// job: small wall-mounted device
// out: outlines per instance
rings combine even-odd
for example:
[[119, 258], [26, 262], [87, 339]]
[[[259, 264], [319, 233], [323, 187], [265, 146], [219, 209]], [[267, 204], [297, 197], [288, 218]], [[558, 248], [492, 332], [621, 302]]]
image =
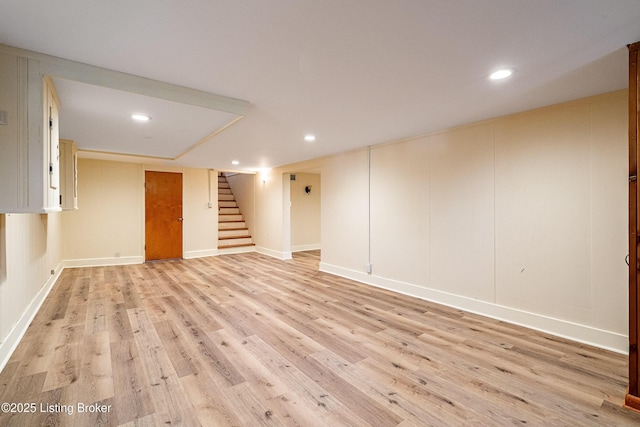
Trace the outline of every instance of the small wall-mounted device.
[[0, 125], [8, 125], [8, 112], [6, 111], [0, 111]]
[[310, 194], [312, 186], [311, 185], [307, 185], [306, 187], [305, 185], [305, 192], [306, 194]]

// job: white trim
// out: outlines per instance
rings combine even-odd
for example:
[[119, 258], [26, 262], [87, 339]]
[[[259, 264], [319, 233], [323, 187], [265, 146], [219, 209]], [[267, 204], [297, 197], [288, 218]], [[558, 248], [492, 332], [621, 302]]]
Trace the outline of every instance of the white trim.
[[320, 250], [321, 248], [321, 244], [319, 243], [315, 243], [317, 244], [296, 245], [291, 247], [291, 252], [299, 252], [303, 251]]
[[96, 258], [80, 259], [62, 260], [63, 268], [95, 267], [100, 266], [128, 265], [144, 263], [144, 257], [140, 256], [129, 256], [127, 257], [117, 257]]
[[0, 342], [0, 372], [3, 370], [15, 350], [26, 332], [31, 323], [41, 307], [63, 270], [62, 263], [55, 270], [55, 271], [47, 280], [20, 317], [17, 322], [7, 335], [4, 341]]
[[287, 260], [292, 259], [292, 253], [289, 251], [286, 252], [282, 251], [278, 251], [262, 247], [260, 247], [256, 246], [256, 251], [259, 253], [276, 258], [282, 260]]
[[200, 258], [205, 257], [216, 256], [220, 253], [218, 249], [208, 249], [204, 250], [186, 251], [185, 250], [183, 258], [186, 259]]
[[371, 275], [361, 272], [321, 262], [319, 267], [320, 271], [330, 273], [366, 284], [455, 308], [539, 331], [622, 354], [628, 354], [628, 336], [614, 332], [547, 316], [453, 294], [408, 283]]

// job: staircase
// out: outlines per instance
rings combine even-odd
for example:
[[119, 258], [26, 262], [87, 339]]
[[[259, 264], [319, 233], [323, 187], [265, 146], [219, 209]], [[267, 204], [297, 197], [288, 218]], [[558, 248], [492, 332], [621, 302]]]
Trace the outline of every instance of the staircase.
[[218, 173], [218, 249], [220, 253], [229, 253], [240, 252], [255, 248], [254, 243], [236, 201], [226, 177], [222, 173]]

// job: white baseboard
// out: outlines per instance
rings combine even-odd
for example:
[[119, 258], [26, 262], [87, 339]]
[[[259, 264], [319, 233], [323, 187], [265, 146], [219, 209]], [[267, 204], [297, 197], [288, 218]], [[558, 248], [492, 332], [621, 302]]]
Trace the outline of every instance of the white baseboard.
[[255, 250], [259, 253], [273, 257], [282, 260], [287, 260], [292, 259], [292, 254], [290, 251], [286, 252], [281, 251], [277, 251], [270, 249], [256, 246]]
[[79, 259], [63, 260], [62, 264], [64, 268], [92, 267], [103, 266], [123, 265], [138, 264], [144, 263], [145, 261], [143, 256], [130, 256], [126, 257], [117, 257], [97, 258]]
[[208, 249], [206, 250], [186, 251], [183, 256], [184, 259], [202, 258], [203, 257], [217, 256], [220, 253], [218, 249]]
[[628, 354], [628, 336], [621, 334], [538, 314], [474, 299], [437, 290], [426, 288], [409, 283], [388, 279], [341, 267], [321, 262], [319, 268], [322, 271], [370, 285], [451, 307], [547, 333], [564, 338], [623, 354]]
[[17, 347], [32, 321], [42, 305], [63, 270], [63, 265], [59, 264], [53, 273], [47, 280], [20, 317], [17, 322], [7, 335], [5, 340], [0, 343], [0, 373], [4, 368]]
[[297, 245], [291, 247], [291, 252], [297, 252], [306, 251], [317, 250], [321, 249], [321, 245], [322, 244], [318, 243], [317, 244]]

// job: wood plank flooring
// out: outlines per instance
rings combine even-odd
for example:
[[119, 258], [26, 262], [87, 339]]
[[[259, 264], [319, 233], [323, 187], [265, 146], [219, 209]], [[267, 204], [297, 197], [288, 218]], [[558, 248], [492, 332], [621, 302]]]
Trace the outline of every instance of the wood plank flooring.
[[0, 426], [154, 426], [161, 425], [210, 426], [367, 426], [543, 425], [610, 426], [640, 425], [640, 414], [621, 407], [627, 383], [627, 357], [318, 272], [319, 251], [296, 254], [293, 260], [281, 261], [255, 253], [149, 263], [141, 265], [68, 269], [63, 272], [5, 369], [0, 374], [0, 402], [9, 402], [17, 412], [0, 412]]

